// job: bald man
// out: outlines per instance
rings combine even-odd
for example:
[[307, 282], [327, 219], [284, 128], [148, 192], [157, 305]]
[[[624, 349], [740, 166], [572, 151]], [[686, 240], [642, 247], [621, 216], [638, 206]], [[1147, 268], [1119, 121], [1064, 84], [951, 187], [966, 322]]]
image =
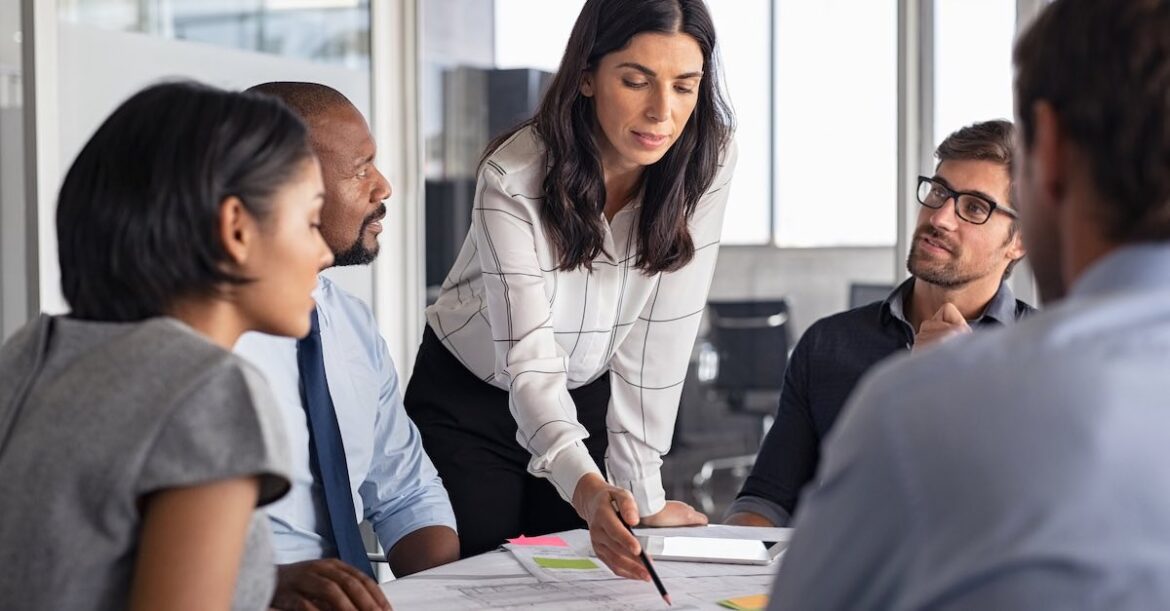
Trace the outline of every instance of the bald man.
[[[386, 609], [390, 606], [375, 582], [357, 524], [367, 519], [387, 553], [386, 558], [395, 576], [405, 575], [459, 559], [459, 543], [449, 498], [421, 442], [417, 428], [404, 412], [396, 370], [369, 306], [324, 277], [318, 277], [314, 331], [299, 341], [254, 334], [244, 336], [235, 349], [264, 371], [278, 399], [292, 447], [292, 490], [283, 500], [268, 507], [278, 564], [278, 587], [272, 606], [283, 609]], [[374, 165], [376, 147], [364, 117], [343, 94], [318, 83], [266, 83], [250, 89], [283, 99], [309, 126], [311, 144], [321, 164], [325, 192], [319, 227], [304, 227], [304, 232], [319, 231], [333, 252], [335, 266], [368, 264], [378, 255], [378, 241], [392, 186]]]

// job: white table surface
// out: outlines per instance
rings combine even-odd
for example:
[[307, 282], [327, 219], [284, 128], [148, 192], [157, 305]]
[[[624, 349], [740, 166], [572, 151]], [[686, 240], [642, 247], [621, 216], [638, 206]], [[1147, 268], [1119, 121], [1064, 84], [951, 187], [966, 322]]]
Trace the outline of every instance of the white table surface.
[[[382, 584], [383, 589], [395, 610], [554, 609], [558, 611], [668, 609], [652, 583], [617, 578], [604, 581], [542, 583], [527, 573], [509, 551], [497, 550]], [[656, 561], [655, 566], [674, 602], [672, 610], [699, 609], [725, 609], [716, 603], [724, 599], [768, 592], [778, 561], [768, 566]], [[741, 539], [788, 540], [791, 529], [740, 527], [713, 525], [706, 527], [651, 529], [635, 529], [636, 534], [673, 535]], [[584, 529], [558, 533], [571, 546], [583, 555], [589, 554], [588, 534]]]

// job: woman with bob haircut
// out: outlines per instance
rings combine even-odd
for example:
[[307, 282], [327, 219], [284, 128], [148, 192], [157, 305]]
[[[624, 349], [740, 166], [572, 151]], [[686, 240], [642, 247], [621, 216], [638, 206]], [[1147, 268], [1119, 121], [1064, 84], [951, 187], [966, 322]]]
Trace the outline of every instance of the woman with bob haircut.
[[57, 226], [62, 287], [71, 312], [34, 319], [0, 348], [0, 491], [0, 545], [13, 558], [0, 573], [0, 607], [7, 609], [266, 609], [276, 578], [262, 507], [288, 491], [286, 441], [274, 403], [260, 374], [229, 351], [240, 335], [251, 330], [294, 337], [307, 334], [317, 271], [333, 259], [317, 229], [323, 183], [302, 123], [279, 102], [263, 96], [222, 91], [193, 83], [169, 83], [150, 87], [129, 98], [100, 126], [70, 167], [58, 197]]
[[520, 534], [535, 535], [588, 525], [596, 554], [621, 576], [649, 579], [637, 558], [638, 544], [620, 522], [658, 526], [705, 524], [707, 518], [684, 503], [666, 500], [660, 474], [661, 457], [670, 447], [681, 389], [712, 276], [735, 158], [731, 113], [721, 93], [712, 20], [702, 0], [588, 0], [577, 19], [559, 69], [533, 118], [491, 143], [480, 166], [470, 233], [434, 304], [427, 311], [427, 326], [405, 402], [449, 491], [458, 521], [463, 555], [477, 554]]

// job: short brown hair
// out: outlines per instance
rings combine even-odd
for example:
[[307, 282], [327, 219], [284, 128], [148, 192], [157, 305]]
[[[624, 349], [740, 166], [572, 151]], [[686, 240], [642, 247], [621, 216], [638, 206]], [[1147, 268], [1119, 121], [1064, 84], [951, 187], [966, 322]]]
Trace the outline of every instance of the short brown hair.
[[940, 164], [946, 161], [989, 161], [1005, 165], [1010, 176], [1014, 167], [1014, 127], [1010, 121], [1000, 119], [976, 123], [964, 127], [950, 134], [936, 149], [935, 156]]
[[1108, 203], [1101, 209], [1107, 237], [1118, 242], [1170, 240], [1170, 3], [1165, 0], [1058, 0], [1049, 5], [1017, 43], [1014, 53], [1016, 108], [1025, 147], [1034, 143], [1033, 107], [1039, 101], [1050, 103], [1069, 138], [1081, 147], [1088, 160], [1096, 188]]
[[[1014, 148], [1015, 128], [1010, 121], [998, 119], [968, 125], [952, 133], [940, 143], [935, 152], [939, 165], [947, 161], [989, 161], [1003, 165], [1008, 173], [1009, 181], [1014, 180]], [[1014, 218], [1009, 227], [1008, 241], [1014, 238], [1019, 230], [1019, 220]], [[1008, 206], [1015, 208], [1015, 185], [1009, 182], [1009, 197]], [[1008, 278], [1019, 259], [1010, 262], [1004, 271], [1003, 279]]]

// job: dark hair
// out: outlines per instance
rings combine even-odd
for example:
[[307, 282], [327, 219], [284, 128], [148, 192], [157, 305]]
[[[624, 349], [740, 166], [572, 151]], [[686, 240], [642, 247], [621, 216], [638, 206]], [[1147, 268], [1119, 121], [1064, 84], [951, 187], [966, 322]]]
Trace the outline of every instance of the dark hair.
[[220, 205], [228, 196], [237, 196], [249, 212], [263, 222], [269, 211], [269, 197], [296, 172], [300, 162], [311, 157], [304, 124], [277, 100], [263, 95], [228, 92], [189, 81], [152, 85], [129, 98], [108, 117], [83, 148], [66, 175], [58, 200], [57, 221], [62, 288], [74, 317], [93, 320], [134, 321], [164, 314], [176, 299], [212, 294], [225, 284], [248, 281], [224, 269], [229, 257], [219, 237]]
[[1118, 242], [1170, 240], [1170, 3], [1165, 0], [1058, 0], [1047, 7], [1017, 43], [1014, 53], [1017, 114], [1026, 147], [1034, 142], [1033, 107], [1039, 100], [1050, 104], [1069, 139], [1079, 145], [1087, 159], [1096, 189], [1109, 204], [1099, 207], [1107, 237]]
[[[1015, 207], [1014, 171], [1014, 146], [1015, 128], [1011, 122], [1001, 119], [976, 123], [963, 127], [947, 136], [937, 148], [935, 154], [939, 165], [947, 161], [989, 161], [1005, 166], [1009, 179], [1009, 198], [1008, 205]], [[1007, 240], [1012, 240], [1019, 231], [1020, 226], [1018, 218], [1013, 218], [1010, 224]], [[1009, 262], [1002, 278], [1007, 279], [1020, 259]]]
[[494, 140], [487, 148], [484, 159], [524, 126], [531, 125], [547, 147], [542, 221], [559, 255], [559, 269], [588, 268], [602, 250], [604, 230], [600, 216], [607, 198], [598, 146], [594, 136], [595, 115], [593, 98], [580, 94], [584, 72], [595, 69], [603, 56], [625, 48], [634, 36], [643, 33], [684, 33], [696, 39], [705, 62], [693, 114], [677, 141], [658, 162], [646, 168], [643, 177], [643, 200], [638, 222], [636, 266], [648, 274], [677, 270], [693, 259], [695, 247], [687, 225], [698, 203], [715, 178], [722, 153], [733, 129], [733, 115], [723, 96], [715, 54], [716, 42], [712, 20], [702, 0], [588, 0], [576, 21], [558, 70], [532, 119]]

